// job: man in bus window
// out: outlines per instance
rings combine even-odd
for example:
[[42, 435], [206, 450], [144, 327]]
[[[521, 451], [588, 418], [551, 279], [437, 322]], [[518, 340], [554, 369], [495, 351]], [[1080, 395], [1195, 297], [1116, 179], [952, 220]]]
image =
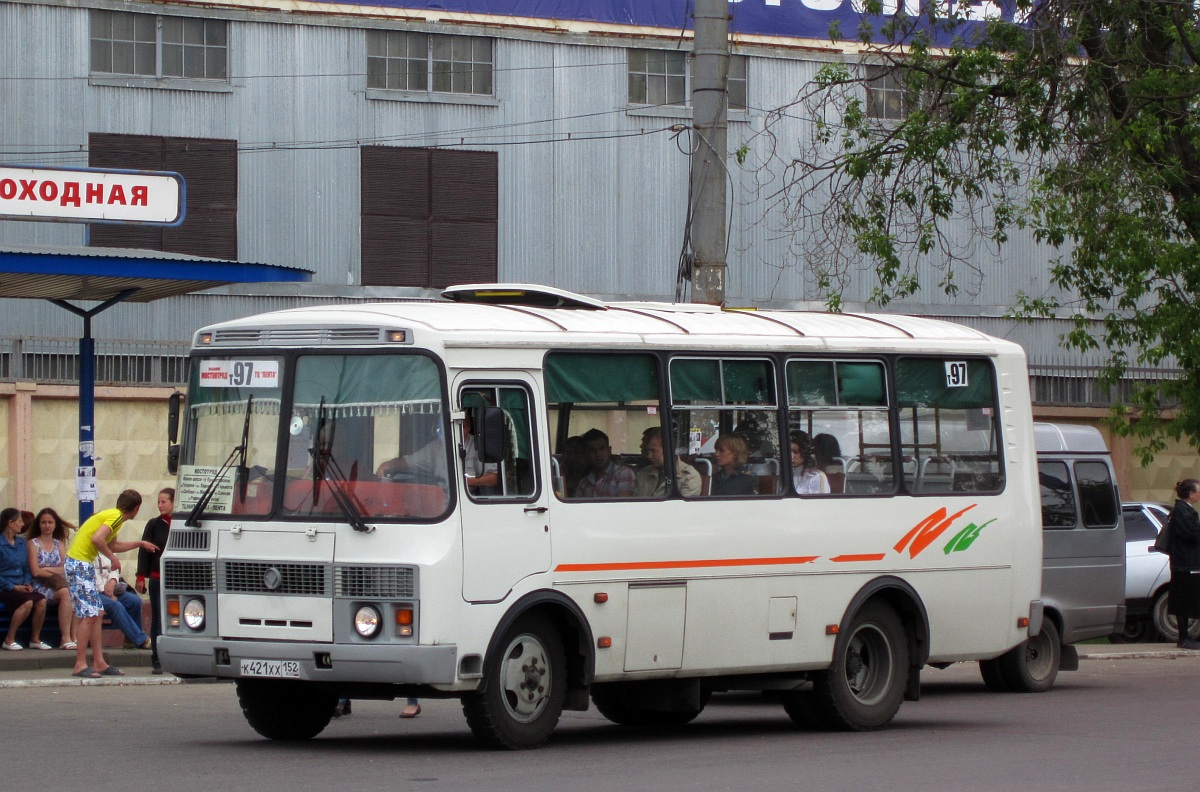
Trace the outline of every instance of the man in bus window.
[[633, 469], [614, 458], [608, 436], [598, 429], [592, 428], [582, 436], [588, 452], [591, 469], [578, 485], [574, 494], [576, 498], [599, 498], [632, 497], [635, 493], [636, 481]]
[[[665, 467], [665, 457], [661, 427], [653, 427], [643, 432], [643, 452], [651, 463], [637, 471], [635, 491], [638, 497], [657, 498], [665, 498], [671, 493], [670, 480]], [[683, 461], [677, 456], [675, 460], [676, 477], [680, 493], [686, 497], [695, 497], [701, 494], [701, 477], [697, 470]]]

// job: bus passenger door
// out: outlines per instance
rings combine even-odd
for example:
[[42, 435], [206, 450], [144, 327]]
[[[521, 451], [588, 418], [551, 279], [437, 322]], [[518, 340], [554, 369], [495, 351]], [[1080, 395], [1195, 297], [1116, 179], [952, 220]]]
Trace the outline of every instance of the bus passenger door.
[[[480, 380], [474, 371], [471, 379], [460, 379], [455, 386], [457, 405], [466, 412], [467, 419], [457, 425], [455, 437], [463, 538], [463, 598], [473, 602], [501, 601], [522, 578], [549, 570], [551, 559], [547, 487], [540, 481], [532, 407], [534, 383], [505, 374], [503, 380]], [[471, 420], [478, 407], [500, 407], [504, 420], [501, 461], [493, 463], [479, 462], [474, 451]], [[468, 486], [468, 476], [481, 477], [489, 483], [485, 486]]]

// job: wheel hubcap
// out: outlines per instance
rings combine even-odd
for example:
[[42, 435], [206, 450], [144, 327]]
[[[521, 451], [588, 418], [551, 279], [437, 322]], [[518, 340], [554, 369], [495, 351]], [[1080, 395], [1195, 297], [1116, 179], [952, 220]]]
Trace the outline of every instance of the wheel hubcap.
[[851, 637], [845, 660], [845, 671], [848, 688], [855, 699], [866, 706], [876, 704], [887, 694], [894, 672], [894, 652], [888, 637], [876, 625], [868, 624], [860, 627]]
[[531, 635], [525, 634], [516, 637], [511, 641], [505, 653], [501, 676], [503, 698], [509, 715], [520, 722], [528, 722], [537, 718], [546, 707], [551, 689], [552, 679], [546, 651], [540, 640]]

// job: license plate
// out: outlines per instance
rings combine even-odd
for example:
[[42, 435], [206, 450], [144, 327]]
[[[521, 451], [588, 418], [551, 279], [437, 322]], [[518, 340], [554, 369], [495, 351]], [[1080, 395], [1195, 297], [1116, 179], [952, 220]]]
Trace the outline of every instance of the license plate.
[[241, 659], [240, 664], [240, 672], [242, 676], [280, 678], [300, 678], [300, 665], [299, 661], [283, 660], [273, 660]]

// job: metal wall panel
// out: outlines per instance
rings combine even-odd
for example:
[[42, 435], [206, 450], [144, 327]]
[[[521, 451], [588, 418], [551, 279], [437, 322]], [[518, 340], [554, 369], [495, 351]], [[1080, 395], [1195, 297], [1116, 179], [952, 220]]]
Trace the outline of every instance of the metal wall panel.
[[[451, 146], [499, 153], [499, 279], [538, 282], [608, 298], [671, 299], [684, 231], [691, 142], [684, 113], [639, 114], [627, 108], [626, 44], [670, 48], [676, 41], [564, 36], [561, 41], [512, 29], [456, 31], [495, 33], [495, 101], [479, 103], [393, 101], [366, 90], [366, 28], [404, 25], [394, 20], [307, 17], [188, 6], [186, 13], [230, 18], [231, 90], [206, 91], [108, 87], [89, 82], [89, 11], [68, 0], [0, 3], [0, 161], [52, 165], [85, 165], [87, 134], [93, 132], [233, 139], [239, 141], [239, 256], [242, 260], [310, 269], [316, 274], [311, 286], [274, 287], [276, 297], [245, 288], [108, 310], [92, 323], [97, 338], [185, 341], [200, 324], [295, 304], [370, 297], [427, 296], [421, 289], [358, 288], [360, 248], [358, 153], [359, 145]], [[746, 146], [745, 164], [730, 156], [729, 304], [818, 308], [818, 294], [802, 251], [807, 240], [788, 225], [788, 205], [779, 199], [789, 161], [801, 155], [813, 124], [798, 111], [765, 135], [768, 111], [789, 105], [821, 66], [813, 52], [742, 49], [749, 57], [749, 110], [730, 119], [730, 151]], [[1047, 287], [1047, 252], [1018, 233], [1001, 254], [980, 247], [962, 270], [957, 296], [939, 294], [937, 268], [921, 266], [922, 292], [917, 299], [894, 303], [889, 310], [923, 314], [1000, 315], [1021, 291], [1040, 295]], [[63, 310], [31, 301], [8, 301], [0, 319], [0, 336], [75, 337], [80, 321]], [[86, 234], [82, 225], [2, 221], [0, 241], [27, 244], [82, 244]], [[1055, 332], [1018, 330], [1003, 320], [987, 319], [990, 333], [1019, 335], [1039, 357], [1056, 352]], [[850, 307], [867, 303], [873, 283], [869, 270], [849, 278], [844, 297]], [[171, 11], [170, 6], [130, 5], [121, 8]], [[969, 240], [965, 225], [951, 232]]]

